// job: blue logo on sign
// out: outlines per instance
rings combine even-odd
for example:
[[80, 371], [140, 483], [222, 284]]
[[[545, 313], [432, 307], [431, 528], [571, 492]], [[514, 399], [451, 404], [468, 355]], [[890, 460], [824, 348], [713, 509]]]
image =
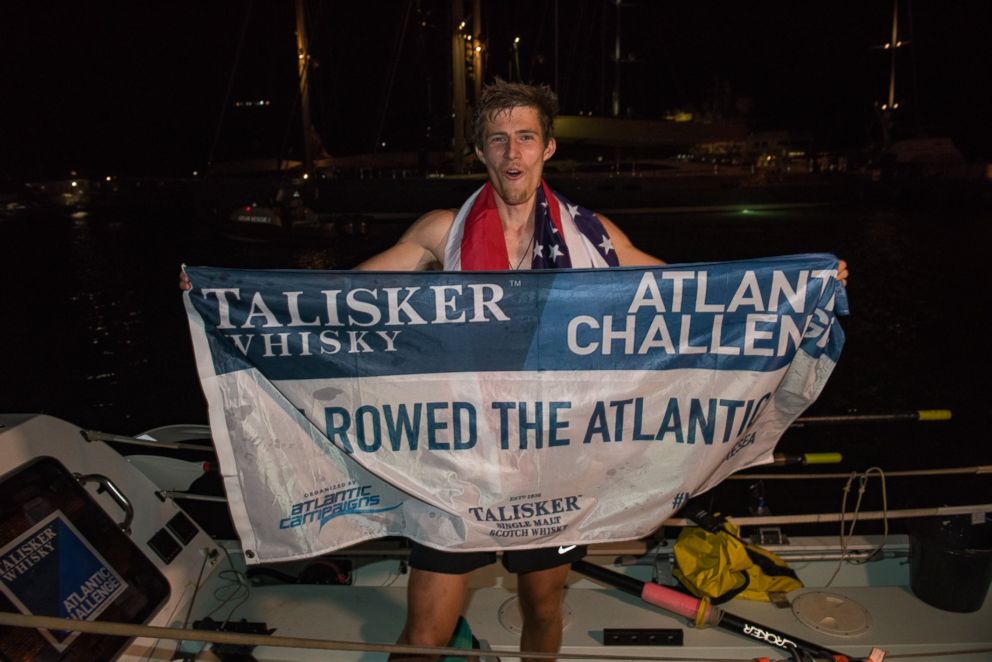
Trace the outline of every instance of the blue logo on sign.
[[[127, 587], [125, 582], [63, 515], [60, 511], [56, 511], [0, 550], [0, 588], [23, 613], [92, 621], [109, 606]], [[54, 630], [41, 632], [57, 649], [64, 650], [76, 633]]]

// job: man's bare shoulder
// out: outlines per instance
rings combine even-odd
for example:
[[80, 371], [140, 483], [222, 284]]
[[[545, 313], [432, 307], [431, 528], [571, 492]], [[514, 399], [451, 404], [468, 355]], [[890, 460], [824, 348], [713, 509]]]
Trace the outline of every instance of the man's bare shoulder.
[[445, 239], [454, 221], [457, 210], [451, 209], [439, 209], [428, 212], [415, 221], [408, 229], [401, 238], [401, 241], [408, 238], [411, 235], [420, 236], [424, 235], [433, 238]]

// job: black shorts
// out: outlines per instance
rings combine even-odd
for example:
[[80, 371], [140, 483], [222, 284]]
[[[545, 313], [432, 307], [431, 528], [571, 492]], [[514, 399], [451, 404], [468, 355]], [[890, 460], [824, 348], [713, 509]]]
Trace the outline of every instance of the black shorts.
[[[417, 569], [448, 574], [464, 574], [496, 562], [496, 552], [447, 552], [438, 550], [413, 542], [409, 562], [410, 566]], [[502, 563], [509, 572], [520, 574], [553, 568], [572, 563], [583, 558], [587, 550], [586, 546], [569, 546], [563, 551], [559, 546], [536, 549], [503, 552]]]

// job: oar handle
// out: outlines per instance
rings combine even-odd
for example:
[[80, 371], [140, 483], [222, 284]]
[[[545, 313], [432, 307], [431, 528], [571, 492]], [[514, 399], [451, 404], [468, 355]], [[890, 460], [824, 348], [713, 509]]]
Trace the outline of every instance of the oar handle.
[[792, 454], [780, 453], [775, 453], [774, 456], [773, 466], [808, 465], [838, 464], [842, 462], [843, 458], [842, 454], [837, 452], [823, 452], [819, 453]]
[[946, 421], [952, 419], [952, 411], [948, 409], [928, 409], [908, 412], [900, 412], [880, 414], [856, 414], [798, 417], [791, 427], [802, 427], [806, 425], [818, 425], [887, 422], [921, 422]]

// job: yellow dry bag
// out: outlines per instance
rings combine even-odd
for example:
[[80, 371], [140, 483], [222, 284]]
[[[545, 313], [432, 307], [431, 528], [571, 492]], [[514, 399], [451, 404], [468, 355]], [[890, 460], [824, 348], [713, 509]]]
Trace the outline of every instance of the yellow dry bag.
[[713, 604], [719, 604], [736, 597], [754, 600], [770, 601], [769, 593], [780, 592], [785, 593], [803, 586], [792, 569], [773, 553], [751, 544], [743, 542], [739, 537], [739, 527], [725, 521], [723, 531], [714, 534], [697, 527], [685, 527], [676, 541], [674, 552], [676, 566], [672, 573], [684, 587], [699, 598], [708, 597]]

